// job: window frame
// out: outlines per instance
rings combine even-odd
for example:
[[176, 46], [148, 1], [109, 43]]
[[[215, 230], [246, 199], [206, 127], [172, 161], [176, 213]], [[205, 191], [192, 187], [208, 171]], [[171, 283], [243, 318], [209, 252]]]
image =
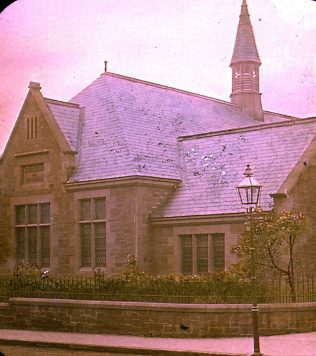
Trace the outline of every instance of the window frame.
[[[224, 233], [197, 233], [193, 234], [179, 234], [179, 257], [180, 255], [179, 264], [180, 274], [194, 275], [198, 275], [206, 273], [217, 272], [224, 271], [226, 267], [226, 254], [225, 247], [226, 237]], [[191, 263], [190, 263], [192, 267], [191, 272], [185, 271], [184, 265], [183, 252], [183, 239], [191, 238], [191, 253], [192, 259]], [[199, 258], [198, 252], [199, 244], [198, 239], [204, 238], [207, 237], [207, 270], [202, 271], [201, 268], [199, 271], [199, 262], [206, 258]], [[215, 246], [215, 240], [221, 238], [223, 243], [223, 254], [219, 257], [215, 255], [217, 246]], [[218, 267], [215, 263], [220, 259], [224, 260], [222, 266]]]
[[[78, 216], [77, 220], [78, 224], [78, 264], [79, 270], [93, 270], [97, 268], [102, 269], [106, 268], [107, 264], [107, 211], [106, 213], [107, 205], [107, 200], [105, 196], [94, 196], [90, 197], [83, 197], [78, 199]], [[82, 227], [85, 225], [90, 226], [90, 245], [90, 264], [83, 263], [83, 254], [82, 247], [83, 243], [82, 236]], [[104, 263], [100, 264], [97, 263], [97, 242], [96, 225], [104, 225], [104, 237], [101, 239], [104, 240], [104, 248], [100, 249], [104, 251]], [[82, 202], [87, 202], [90, 201], [90, 212], [88, 218], [82, 216]], [[96, 206], [96, 202], [101, 200], [104, 201], [103, 212], [101, 219], [98, 215]]]
[[[51, 203], [47, 200], [42, 202], [38, 202], [18, 203], [14, 204], [14, 227], [15, 249], [15, 261], [16, 265], [23, 263], [30, 263], [30, 264], [48, 268], [51, 266]], [[30, 249], [31, 241], [31, 236], [35, 236], [36, 244], [35, 261], [32, 261]], [[44, 244], [43, 242], [44, 234], [41, 232], [48, 229], [49, 233], [48, 234], [48, 253], [43, 253], [45, 252], [42, 247]], [[41, 207], [45, 205], [49, 205], [49, 216], [48, 221], [42, 221], [42, 212]], [[22, 252], [21, 244], [19, 244], [19, 231], [23, 232], [24, 243], [23, 252], [24, 259], [19, 257], [21, 250]], [[32, 206], [36, 206], [36, 219], [30, 222], [30, 210]], [[23, 206], [23, 219], [19, 221], [18, 213], [18, 209]], [[49, 263], [43, 263], [43, 261], [48, 258]], [[32, 235], [31, 231], [35, 231], [35, 235]]]

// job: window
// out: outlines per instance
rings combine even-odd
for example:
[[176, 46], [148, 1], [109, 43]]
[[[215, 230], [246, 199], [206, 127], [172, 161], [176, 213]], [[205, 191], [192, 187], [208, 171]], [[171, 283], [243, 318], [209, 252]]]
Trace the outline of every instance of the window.
[[21, 183], [24, 184], [40, 182], [44, 180], [44, 164], [42, 163], [38, 163], [36, 164], [26, 165], [21, 167], [22, 172], [21, 173]]
[[225, 238], [224, 234], [199, 234], [193, 235], [180, 235], [181, 261], [181, 274], [200, 274], [210, 272], [217, 272], [225, 269]]
[[207, 273], [208, 271], [208, 237], [205, 233], [205, 235], [198, 235], [196, 241], [196, 246], [197, 254], [196, 252], [197, 258], [196, 256], [197, 262], [197, 272], [198, 274], [203, 273]]
[[193, 260], [192, 241], [192, 236], [190, 235], [183, 235], [185, 236], [181, 236], [181, 240], [182, 258], [182, 265], [181, 272], [184, 274], [188, 274], [192, 273], [193, 269], [193, 265], [192, 260]]
[[21, 205], [15, 206], [15, 225], [16, 247], [16, 257], [17, 265], [24, 262], [43, 267], [49, 267], [50, 263], [50, 203], [46, 202], [45, 203]]
[[106, 265], [106, 202], [105, 198], [93, 198], [91, 199], [85, 199], [79, 200], [79, 222], [80, 244], [80, 266], [83, 267], [92, 267], [90, 268], [103, 267]]
[[28, 117], [27, 120], [27, 140], [29, 140], [37, 138], [38, 134], [38, 120], [36, 116], [32, 117]]
[[225, 247], [224, 234], [214, 234], [213, 236], [212, 234], [213, 252], [213, 271], [217, 272], [225, 269]]

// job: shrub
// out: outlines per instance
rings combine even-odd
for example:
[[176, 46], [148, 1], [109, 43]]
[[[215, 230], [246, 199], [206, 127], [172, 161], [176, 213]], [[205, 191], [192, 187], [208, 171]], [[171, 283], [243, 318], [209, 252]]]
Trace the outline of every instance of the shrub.
[[[93, 276], [76, 276], [69, 278], [61, 278], [54, 275], [44, 279], [41, 268], [24, 264], [17, 267], [11, 285], [11, 294], [21, 296], [85, 299], [109, 300], [143, 301], [166, 302], [199, 303], [251, 303], [251, 287], [250, 282], [237, 268], [233, 268], [228, 271], [198, 275], [148, 275], [139, 270], [137, 261], [133, 255], [129, 255], [128, 263], [121, 273], [113, 276], [106, 275], [102, 270], [96, 270]], [[266, 286], [258, 284], [258, 295], [260, 299], [264, 298], [269, 294]]]

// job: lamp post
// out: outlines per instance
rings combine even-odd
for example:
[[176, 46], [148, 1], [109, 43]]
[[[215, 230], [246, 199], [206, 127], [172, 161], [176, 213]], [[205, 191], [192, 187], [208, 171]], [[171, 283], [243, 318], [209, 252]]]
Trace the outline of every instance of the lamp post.
[[251, 250], [250, 260], [251, 268], [250, 266], [251, 278], [252, 306], [253, 339], [254, 348], [254, 352], [251, 356], [258, 356], [262, 355], [260, 352], [259, 329], [258, 324], [258, 312], [257, 299], [256, 280], [255, 257], [255, 249], [253, 231], [253, 223], [252, 218], [253, 209], [257, 206], [259, 199], [261, 188], [262, 186], [253, 178], [253, 174], [249, 164], [244, 173], [245, 177], [237, 187], [236, 186], [242, 206], [245, 206], [249, 215], [250, 243], [250, 252]]

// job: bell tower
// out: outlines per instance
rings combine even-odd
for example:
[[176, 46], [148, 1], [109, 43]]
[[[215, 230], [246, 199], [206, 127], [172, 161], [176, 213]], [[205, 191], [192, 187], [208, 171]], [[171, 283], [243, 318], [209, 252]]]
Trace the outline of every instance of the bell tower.
[[261, 95], [259, 87], [259, 68], [261, 64], [250, 19], [246, 0], [243, 0], [236, 37], [234, 49], [230, 65], [232, 69], [232, 92], [230, 96], [231, 102], [239, 106], [242, 112], [244, 112], [251, 116], [256, 120], [260, 121], [264, 121], [261, 99]]

